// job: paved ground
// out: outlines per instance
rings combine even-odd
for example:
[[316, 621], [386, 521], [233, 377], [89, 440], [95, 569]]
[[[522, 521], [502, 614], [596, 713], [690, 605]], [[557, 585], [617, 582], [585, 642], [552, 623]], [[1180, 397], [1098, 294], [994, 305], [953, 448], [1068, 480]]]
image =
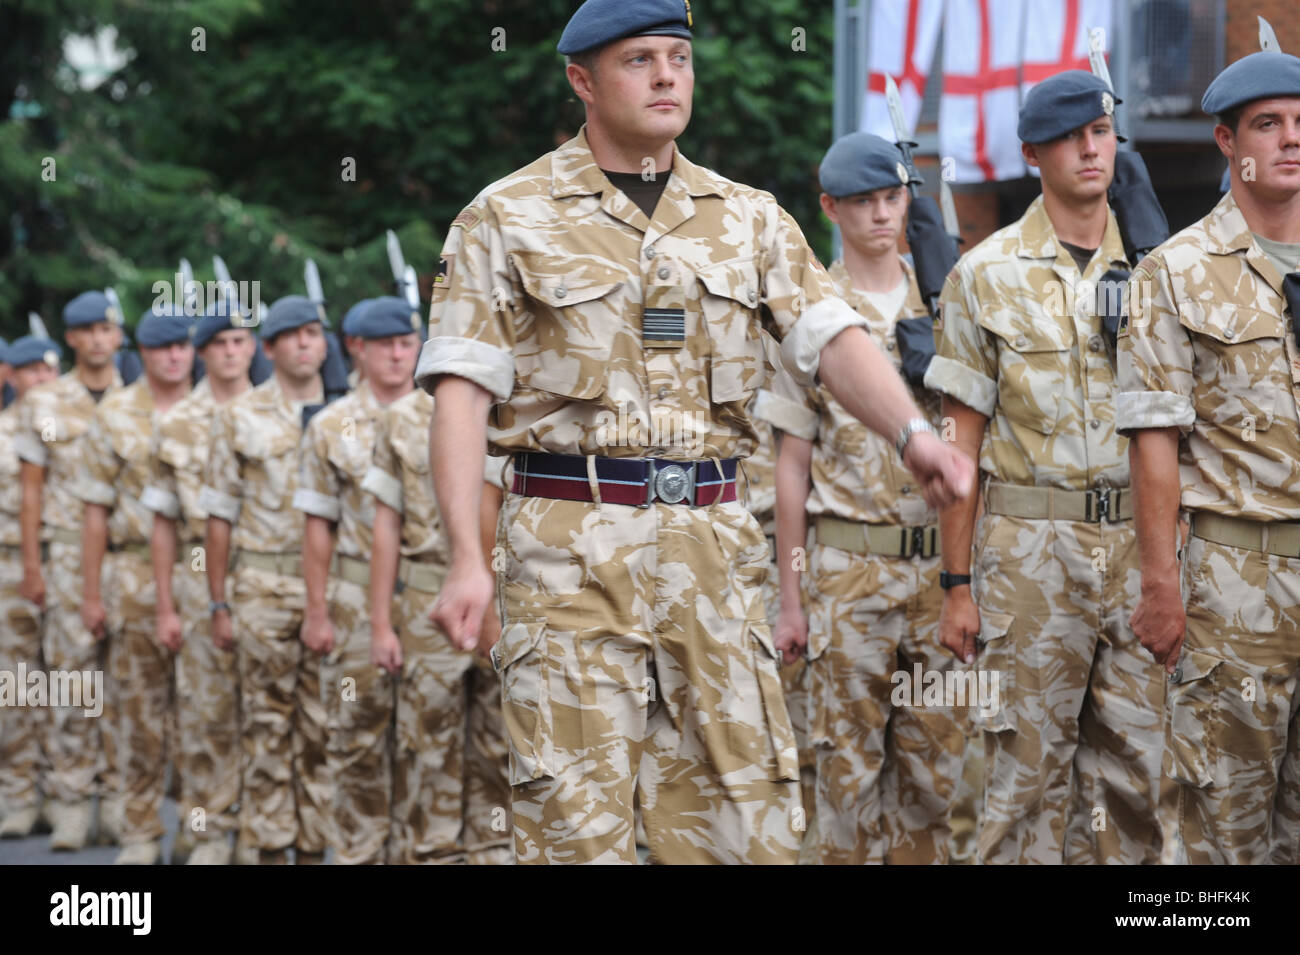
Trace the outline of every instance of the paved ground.
[[[50, 852], [48, 833], [20, 840], [0, 839], [0, 865], [111, 865], [119, 850], [116, 846], [90, 846], [78, 852]], [[169, 800], [164, 805], [164, 824], [168, 833], [164, 841], [164, 860], [169, 859], [177, 825], [177, 816], [174, 803]]]

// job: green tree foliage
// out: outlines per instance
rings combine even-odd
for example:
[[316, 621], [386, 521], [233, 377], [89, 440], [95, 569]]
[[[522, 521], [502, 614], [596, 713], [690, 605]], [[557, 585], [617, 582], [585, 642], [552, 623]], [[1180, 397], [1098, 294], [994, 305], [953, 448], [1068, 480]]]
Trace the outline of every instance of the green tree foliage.
[[[303, 261], [317, 260], [336, 319], [354, 300], [390, 289], [383, 231], [394, 228], [425, 282], [431, 276], [446, 224], [481, 188], [573, 136], [584, 119], [554, 46], [575, 0], [373, 0], [352, 4], [322, 4], [305, 0], [0, 0], [0, 294], [0, 335], [20, 335], [27, 310], [38, 310], [57, 331], [61, 305], [80, 290], [114, 285], [132, 321], [153, 300], [153, 283], [171, 279], [181, 256], [190, 258], [200, 281], [212, 278], [210, 256], [222, 254], [236, 279], [260, 280], [264, 301], [302, 290]], [[694, 0], [696, 80], [693, 121], [680, 143], [687, 156], [729, 177], [773, 192], [804, 226], [818, 250], [827, 250], [830, 233], [816, 206], [816, 167], [831, 133], [832, 5], [786, 0]], [[83, 89], [62, 55], [66, 35], [92, 35], [110, 25], [129, 61], [94, 89]]]

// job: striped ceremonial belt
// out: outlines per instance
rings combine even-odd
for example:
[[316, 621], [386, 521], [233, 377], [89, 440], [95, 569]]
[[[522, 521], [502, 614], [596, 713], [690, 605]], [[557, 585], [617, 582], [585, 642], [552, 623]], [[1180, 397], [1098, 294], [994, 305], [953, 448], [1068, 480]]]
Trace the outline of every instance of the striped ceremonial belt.
[[[658, 459], [628, 459], [593, 457], [595, 476], [602, 502], [644, 507], [654, 503], [684, 503], [695, 507], [737, 500], [736, 480], [737, 458], [720, 459], [721, 473], [713, 460], [673, 461]], [[520, 452], [515, 455], [515, 469], [512, 491], [520, 495], [593, 502], [587, 456]]]

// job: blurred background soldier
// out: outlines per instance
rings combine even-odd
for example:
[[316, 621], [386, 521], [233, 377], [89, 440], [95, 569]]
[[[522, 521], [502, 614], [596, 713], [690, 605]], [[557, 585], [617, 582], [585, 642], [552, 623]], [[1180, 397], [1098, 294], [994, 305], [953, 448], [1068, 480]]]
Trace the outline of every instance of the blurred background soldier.
[[390, 802], [393, 783], [391, 752], [392, 685], [370, 661], [369, 589], [375, 515], [372, 496], [361, 488], [371, 462], [377, 421], [384, 408], [413, 388], [413, 373], [421, 342], [419, 313], [405, 299], [390, 296], [370, 300], [351, 329], [359, 344], [356, 361], [360, 384], [312, 418], [304, 438], [293, 505], [306, 514], [302, 556], [307, 601], [301, 641], [320, 657], [320, 684], [327, 721], [328, 774], [334, 786], [332, 837], [337, 864], [382, 864], [388, 861], [386, 851], [393, 817]]
[[79, 706], [53, 709], [49, 756], [52, 835], [51, 849], [81, 850], [89, 836], [95, 811], [91, 799], [99, 788], [101, 835], [115, 841], [121, 826], [122, 805], [115, 721], [116, 693], [107, 670], [107, 648], [88, 631], [81, 621], [83, 503], [72, 491], [83, 473], [83, 439], [99, 400], [123, 384], [112, 362], [121, 341], [121, 314], [102, 292], [85, 292], [71, 301], [63, 312], [66, 342], [76, 358], [73, 370], [55, 380], [32, 388], [22, 401], [16, 446], [22, 461], [22, 531], [23, 569], [22, 596], [43, 609], [45, 665], [52, 670], [104, 673], [105, 709], [97, 720], [85, 715]]
[[[484, 656], [456, 649], [429, 616], [447, 571], [447, 545], [430, 478], [429, 437], [434, 401], [425, 391], [417, 390], [395, 402], [379, 418], [373, 461], [363, 485], [375, 498], [374, 546], [371, 582], [371, 662], [388, 673], [396, 685], [396, 733], [393, 806], [394, 842], [390, 860], [402, 864], [441, 863], [499, 864], [513, 862], [507, 759], [499, 680]], [[502, 491], [501, 458], [488, 459], [479, 526], [485, 555], [493, 553]], [[499, 619], [494, 607], [484, 619], [483, 646], [491, 646], [499, 633]]]
[[[949, 815], [961, 772], [964, 735], [949, 706], [914, 706], [911, 691], [902, 706], [891, 706], [900, 672], [946, 673], [955, 661], [937, 643], [940, 604], [938, 517], [888, 444], [845, 411], [824, 386], [794, 390], [778, 376], [759, 409], [784, 434], [776, 467], [781, 600], [774, 641], [789, 661], [806, 651], [813, 678], [813, 737], [817, 755], [817, 806], [819, 857], [823, 864], [940, 863], [948, 861]], [[906, 168], [899, 147], [869, 133], [856, 133], [834, 143], [821, 164], [822, 208], [841, 229], [845, 256], [829, 269], [838, 294], [866, 318], [873, 339], [900, 372], [903, 366], [896, 328], [902, 318], [930, 319], [911, 269], [896, 251], [908, 208]], [[938, 396], [916, 388], [913, 397], [932, 422], [938, 421]], [[796, 549], [805, 545], [809, 515], [817, 535], [802, 576]]]
[[364, 371], [360, 363], [361, 340], [357, 333], [357, 324], [361, 315], [373, 299], [363, 299], [352, 306], [346, 313], [340, 325], [340, 331], [350, 367], [348, 378], [349, 389], [356, 388], [364, 376]]
[[[1104, 81], [1083, 71], [1064, 71], [1041, 82], [1025, 96], [1018, 123], [1025, 161], [1041, 171], [1043, 193], [1018, 222], [993, 234], [963, 257], [944, 284], [938, 350], [924, 383], [945, 395], [943, 413], [952, 419], [957, 447], [980, 456], [985, 510], [975, 537], [976, 492], [943, 512], [942, 643], [967, 664], [975, 662], [978, 637], [983, 669], [999, 674], [999, 706], [971, 712], [984, 734], [988, 769], [978, 850], [982, 862], [1155, 862], [1160, 858], [1156, 816], [1164, 680], [1128, 626], [1138, 589], [1126, 442], [1114, 428], [1115, 370], [1112, 348], [1097, 307], [1097, 287], [1107, 270], [1129, 268], [1118, 225], [1106, 201], [1118, 143], [1112, 117], [1115, 101]], [[971, 592], [973, 536], [978, 607]]]
[[191, 321], [181, 310], [163, 306], [145, 313], [134, 332], [143, 372], [135, 382], [106, 397], [96, 409], [83, 445], [84, 468], [72, 491], [84, 502], [82, 623], [97, 640], [110, 639], [110, 665], [121, 690], [120, 737], [123, 755], [120, 766], [125, 808], [118, 864], [152, 865], [161, 861], [162, 815], [168, 752], [166, 730], [174, 699], [174, 661], [171, 649], [155, 641], [156, 590], [149, 547], [154, 517], [141, 501], [150, 481], [151, 451], [158, 417], [184, 398], [190, 389], [194, 352], [189, 336]]
[[[304, 514], [291, 505], [298, 478], [298, 454], [305, 421], [326, 397], [319, 372], [326, 355], [323, 307], [301, 296], [287, 296], [274, 303], [259, 331], [275, 370], [269, 380], [218, 408], [213, 423], [212, 448], [198, 506], [209, 514], [206, 543], [212, 637], [219, 648], [235, 644], [238, 656], [244, 761], [243, 797], [244, 826], [263, 864], [287, 864], [287, 849], [295, 847], [297, 864], [320, 864], [327, 846], [331, 797], [325, 754], [325, 719], [319, 687], [319, 657], [307, 651], [299, 639], [305, 606], [301, 550]], [[233, 546], [236, 555], [229, 605], [226, 601], [226, 572]]]
[[[14, 444], [20, 427], [19, 403], [31, 388], [56, 378], [61, 349], [51, 340], [28, 335], [1, 349], [4, 365], [11, 370], [7, 377], [15, 392], [14, 399], [0, 414], [0, 671], [17, 674], [21, 664], [30, 672], [44, 671], [39, 608], [21, 596], [22, 568], [20, 515], [22, 501], [21, 464]], [[0, 838], [22, 838], [36, 831], [41, 821], [41, 794], [48, 791], [48, 757], [51, 711], [45, 707], [26, 706], [0, 708], [0, 798], [3, 802]]]
[[[1213, 135], [1231, 170], [1231, 190], [1209, 214], [1162, 245], [1140, 264], [1131, 278], [1129, 326], [1121, 336], [1119, 426], [1134, 433], [1131, 449], [1141, 561], [1141, 598], [1132, 622], [1144, 646], [1170, 675], [1165, 770], [1177, 785], [1165, 801], [1165, 861], [1206, 864], [1300, 863], [1300, 494], [1296, 482], [1300, 429], [1296, 398], [1300, 370], [1300, 57], [1261, 51], [1230, 64], [1206, 90], [1201, 108], [1219, 119]], [[1180, 583], [1176, 553], [1179, 504], [1191, 514]]]
[[211, 638], [204, 538], [208, 514], [198, 504], [209, 454], [215, 409], [250, 389], [249, 370], [256, 342], [236, 301], [222, 299], [212, 304], [193, 330], [192, 343], [206, 373], [188, 395], [159, 417], [152, 458], [153, 474], [141, 502], [154, 512], [151, 547], [157, 595], [156, 642], [177, 654], [175, 676], [180, 747], [173, 760], [181, 776], [180, 819], [196, 843], [187, 864], [229, 864], [231, 857], [230, 837], [237, 824], [234, 811], [239, 799], [242, 751], [239, 736], [237, 659], [232, 645], [218, 647]]

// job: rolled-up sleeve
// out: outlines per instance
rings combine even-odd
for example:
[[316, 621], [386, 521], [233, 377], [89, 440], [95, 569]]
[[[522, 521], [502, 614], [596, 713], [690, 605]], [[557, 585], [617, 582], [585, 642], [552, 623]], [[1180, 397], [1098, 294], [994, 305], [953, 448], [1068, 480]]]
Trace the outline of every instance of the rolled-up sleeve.
[[978, 303], [971, 301], [969, 293], [970, 280], [960, 265], [948, 275], [940, 297], [942, 323], [936, 330], [936, 354], [927, 371], [924, 380], [925, 387], [948, 396], [991, 418], [998, 402], [996, 346], [977, 322]]
[[513, 391], [515, 378], [513, 314], [519, 293], [490, 207], [480, 199], [456, 217], [444, 243], [439, 280], [435, 284], [430, 312], [429, 338], [423, 346], [416, 372], [416, 383], [431, 393], [439, 376], [451, 375], [471, 381], [488, 391], [498, 403], [506, 401]]
[[1128, 319], [1118, 338], [1116, 428], [1121, 434], [1143, 429], [1176, 427], [1188, 432], [1195, 421], [1195, 410], [1192, 399], [1194, 356], [1190, 335], [1180, 322], [1166, 267], [1157, 256], [1149, 256], [1133, 271], [1127, 290]]

